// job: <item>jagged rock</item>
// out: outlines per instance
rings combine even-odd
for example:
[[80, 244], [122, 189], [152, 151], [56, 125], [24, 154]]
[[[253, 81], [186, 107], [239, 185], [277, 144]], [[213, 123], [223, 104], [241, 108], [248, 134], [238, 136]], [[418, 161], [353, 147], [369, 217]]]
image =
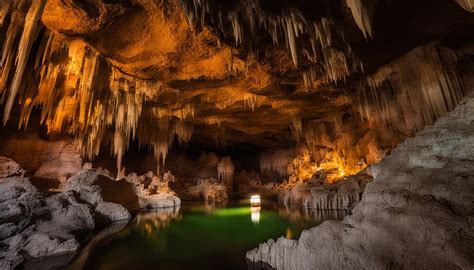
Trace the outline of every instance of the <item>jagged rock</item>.
[[45, 199], [46, 204], [51, 212], [51, 220], [55, 223], [66, 229], [73, 231], [83, 229], [93, 229], [95, 225], [94, 216], [94, 211], [93, 206], [87, 204], [83, 204], [76, 201], [73, 192], [66, 192], [58, 194], [49, 197]]
[[24, 170], [20, 167], [21, 166], [9, 158], [0, 156], [0, 178], [4, 178], [12, 176], [20, 175], [24, 175]]
[[[138, 208], [154, 208], [173, 207], [180, 206], [181, 201], [171, 189], [168, 183], [176, 181], [174, 176], [169, 170], [163, 174], [163, 177], [155, 176], [152, 171], [142, 176], [138, 176], [134, 173], [128, 175], [125, 179], [127, 182], [132, 183], [135, 187], [135, 193], [138, 199]], [[149, 181], [149, 184], [144, 183]]]
[[[247, 257], [250, 261], [257, 262], [262, 261], [277, 269], [371, 269], [400, 268], [427, 269], [470, 269], [474, 263], [473, 246], [474, 248], [474, 175], [472, 171], [474, 164], [474, 96], [470, 95], [454, 110], [400, 145], [375, 168], [375, 180], [368, 184], [362, 199], [353, 210], [353, 214], [345, 218], [343, 222], [327, 221], [314, 228], [304, 231], [298, 241], [281, 238], [275, 242], [271, 240], [248, 252]], [[432, 162], [433, 157], [440, 162]]]
[[78, 195], [78, 199], [89, 204], [95, 205], [102, 200], [101, 192], [101, 188], [96, 183], [101, 176], [102, 176], [99, 171], [92, 169], [87, 170], [82, 170], [77, 174], [69, 178], [66, 183], [65, 187], [65, 191], [75, 191]]
[[58, 238], [50, 238], [48, 234], [38, 233], [29, 237], [25, 246], [24, 249], [30, 256], [35, 257], [47, 256], [77, 251], [76, 250], [79, 248], [79, 244], [74, 238], [62, 241]]
[[[96, 213], [101, 217], [109, 221], [115, 221], [119, 220], [130, 219], [131, 215], [125, 207], [115, 202], [123, 202], [119, 200], [116, 200], [117, 196], [129, 197], [133, 200], [134, 195], [130, 188], [128, 194], [123, 192], [123, 188], [126, 187], [125, 181], [115, 181], [103, 175], [101, 170], [90, 169], [86, 170], [82, 170], [76, 175], [67, 180], [66, 191], [72, 191], [78, 196], [78, 200], [85, 202], [91, 205]], [[114, 200], [114, 202], [105, 201], [108, 199]]]
[[12, 269], [22, 262], [25, 254], [35, 257], [40, 256], [47, 256], [76, 250], [80, 246], [70, 231], [75, 230], [90, 229], [94, 227], [94, 220], [90, 206], [77, 203], [71, 194], [59, 194], [44, 198], [30, 182], [28, 178], [18, 177], [0, 178], [0, 191], [3, 195], [0, 201], [0, 245], [4, 247], [0, 252], [0, 265], [6, 269]]
[[0, 225], [0, 240], [2, 240], [8, 238], [14, 234], [17, 230], [17, 226], [13, 223], [5, 223]]
[[[0, 266], [6, 269], [12, 269], [22, 262], [26, 255], [33, 257], [41, 257], [74, 252], [80, 247], [73, 233], [84, 230], [92, 230], [97, 223], [128, 219], [131, 217], [130, 212], [121, 205], [103, 200], [109, 198], [106, 194], [101, 194], [104, 188], [107, 192], [110, 183], [120, 188], [123, 181], [114, 181], [101, 175], [97, 170], [82, 171], [65, 183], [66, 191], [45, 197], [29, 182], [28, 178], [18, 177], [0, 178], [0, 246], [5, 247], [0, 250]], [[119, 196], [123, 195], [119, 189]]]

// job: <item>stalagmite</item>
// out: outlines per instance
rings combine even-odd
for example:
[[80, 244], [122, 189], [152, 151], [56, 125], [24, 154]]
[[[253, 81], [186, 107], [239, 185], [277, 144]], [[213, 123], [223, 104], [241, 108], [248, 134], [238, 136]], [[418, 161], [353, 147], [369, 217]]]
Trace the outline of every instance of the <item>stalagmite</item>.
[[16, 60], [17, 65], [15, 73], [12, 84], [10, 88], [7, 101], [5, 107], [3, 118], [4, 126], [10, 117], [10, 113], [14, 104], [26, 66], [30, 50], [35, 38], [37, 28], [37, 24], [39, 19], [40, 18], [45, 4], [45, 0], [32, 0], [32, 3], [28, 12], [25, 19], [25, 23], [23, 32], [21, 37], [20, 42], [18, 49], [17, 62]]
[[116, 158], [117, 162], [117, 174], [121, 174], [120, 173], [122, 169], [122, 158], [125, 152], [124, 146], [125, 146], [124, 138], [123, 134], [119, 131], [116, 131], [114, 134], [114, 141], [113, 145], [114, 149], [114, 154]]

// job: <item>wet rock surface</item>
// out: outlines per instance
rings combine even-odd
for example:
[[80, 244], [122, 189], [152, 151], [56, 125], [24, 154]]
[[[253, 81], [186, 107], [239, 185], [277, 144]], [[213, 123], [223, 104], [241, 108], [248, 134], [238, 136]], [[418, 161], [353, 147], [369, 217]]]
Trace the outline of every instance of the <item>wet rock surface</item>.
[[254, 262], [264, 262], [277, 269], [373, 269], [396, 268], [439, 269], [470, 269], [474, 264], [473, 250], [474, 180], [473, 169], [474, 137], [474, 98], [471, 94], [453, 111], [442, 117], [432, 126], [427, 127], [414, 137], [406, 140], [378, 165], [373, 167], [374, 181], [368, 184], [362, 199], [353, 210], [353, 214], [345, 218], [343, 222], [328, 221], [312, 229], [303, 232], [298, 241], [280, 238], [276, 241], [270, 240], [247, 253], [247, 258]]
[[[67, 183], [67, 188], [64, 192], [53, 194], [42, 194], [30, 183], [29, 178], [20, 176], [0, 177], [0, 269], [13, 269], [27, 259], [61, 255], [74, 252], [81, 246], [75, 237], [78, 232], [93, 230], [97, 225], [119, 220], [128, 220], [131, 216], [127, 209], [120, 205], [115, 203], [104, 201], [100, 193], [100, 188], [92, 187], [98, 176], [96, 171], [84, 171], [69, 179]], [[11, 174], [11, 168], [15, 168], [14, 173], [23, 170], [18, 166], [8, 166], [8, 170], [2, 170], [4, 175]], [[9, 159], [9, 164], [15, 163]]]
[[88, 205], [78, 204], [70, 194], [62, 194], [54, 195], [45, 199], [28, 180], [28, 178], [18, 177], [0, 178], [0, 188], [4, 195], [0, 203], [0, 234], [1, 238], [0, 263], [1, 269], [11, 269], [22, 263], [26, 257], [40, 257], [61, 254], [75, 251], [79, 248], [79, 244], [72, 233], [73, 231], [94, 228], [94, 221], [92, 209]]

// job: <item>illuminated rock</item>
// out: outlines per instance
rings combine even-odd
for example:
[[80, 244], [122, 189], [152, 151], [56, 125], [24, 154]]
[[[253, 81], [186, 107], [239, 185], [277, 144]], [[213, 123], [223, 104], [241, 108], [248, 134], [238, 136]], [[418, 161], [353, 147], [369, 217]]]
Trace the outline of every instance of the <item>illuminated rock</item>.
[[[247, 253], [247, 259], [256, 262], [262, 261], [277, 269], [307, 269], [340, 268], [360, 269], [393, 267], [428, 268], [470, 268], [474, 259], [469, 251], [474, 244], [471, 237], [474, 233], [470, 221], [474, 212], [473, 197], [473, 176], [470, 169], [474, 161], [471, 154], [474, 150], [473, 124], [474, 98], [472, 94], [459, 104], [455, 110], [438, 119], [432, 126], [428, 126], [412, 138], [408, 139], [399, 146], [376, 167], [377, 173], [373, 182], [367, 185], [362, 199], [353, 210], [352, 215], [348, 216], [342, 222], [327, 221], [318, 226], [303, 232], [299, 240], [289, 240], [283, 237], [263, 243], [257, 248]], [[440, 162], [433, 166], [431, 161], [435, 155]]]

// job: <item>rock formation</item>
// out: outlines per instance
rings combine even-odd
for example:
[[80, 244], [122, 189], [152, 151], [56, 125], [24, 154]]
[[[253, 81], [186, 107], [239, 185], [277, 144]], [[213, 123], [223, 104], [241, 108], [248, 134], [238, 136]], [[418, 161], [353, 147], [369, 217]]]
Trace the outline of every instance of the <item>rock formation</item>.
[[[326, 223], [304, 234], [299, 242], [282, 239], [247, 254], [251, 260], [263, 260], [280, 268], [351, 267], [355, 268], [406, 267], [420, 268], [458, 266], [466, 268], [471, 261], [472, 246], [469, 173], [470, 123], [461, 124], [469, 115], [472, 98], [451, 112], [474, 88], [474, 21], [472, 0], [339, 0], [290, 1], [286, 0], [125, 0], [121, 1], [99, 0], [0, 0], [0, 112], [3, 126], [0, 130], [0, 155], [9, 158], [0, 158], [0, 187], [5, 189], [5, 199], [0, 204], [6, 216], [1, 232], [5, 245], [0, 246], [4, 267], [17, 265], [23, 255], [40, 256], [78, 249], [73, 236], [75, 230], [92, 228], [95, 224], [130, 218], [136, 209], [179, 206], [182, 200], [202, 200], [210, 204], [227, 202], [230, 198], [256, 195], [275, 198], [288, 207], [353, 210], [353, 215], [341, 223]], [[415, 260], [424, 244], [431, 261]], [[413, 239], [406, 252], [402, 250]], [[420, 240], [420, 230], [426, 237]]]
[[372, 177], [362, 174], [352, 176], [334, 183], [325, 183], [323, 177], [323, 182], [319, 181], [314, 184], [313, 180], [306, 183], [298, 184], [292, 188], [281, 192], [279, 198], [280, 201], [286, 206], [301, 206], [307, 208], [331, 210], [349, 210], [361, 199], [367, 183], [372, 182]]
[[91, 230], [95, 227], [94, 210], [90, 205], [78, 202], [72, 192], [67, 192], [45, 197], [25, 178], [20, 176], [14, 176], [0, 179], [0, 191], [1, 195], [0, 202], [0, 239], [2, 247], [0, 254], [0, 265], [2, 269], [12, 269], [21, 263], [27, 257], [40, 257], [72, 252], [76, 251], [80, 246], [73, 233], [79, 230]]
[[[445, 46], [451, 36], [470, 36], [463, 26], [472, 24], [471, 1], [436, 0], [446, 14], [431, 21], [430, 2], [418, 4], [412, 9], [404, 7], [406, 1], [392, 5], [376, 0], [305, 3], [281, 3], [271, 10], [264, 1], [240, 0], [233, 4], [214, 1], [167, 0], [160, 4], [148, 0], [114, 3], [99, 0], [83, 5], [55, 0], [15, 1], [7, 0], [0, 8], [2, 54], [0, 92], [5, 98], [3, 124], [14, 121], [21, 129], [30, 126], [36, 113], [40, 117], [33, 122], [43, 124], [49, 135], [68, 134], [74, 137], [76, 146], [83, 158], [92, 159], [102, 154], [107, 146], [116, 159], [117, 175], [122, 171], [123, 158], [132, 141], [149, 146], [156, 159], [156, 174], [160, 174], [175, 140], [179, 144], [191, 142], [206, 145], [211, 141], [221, 144], [239, 145], [249, 143], [259, 147], [272, 148], [280, 146], [293, 147], [295, 142], [303, 141], [317, 163], [330, 159], [330, 163], [339, 163], [347, 174], [351, 174], [380, 159], [383, 154], [406, 137], [451, 109], [465, 93], [462, 80], [472, 71], [464, 64], [470, 56], [467, 47]], [[389, 67], [382, 67], [410, 50], [415, 49], [408, 57]], [[411, 21], [389, 17], [404, 9]], [[390, 28], [402, 20], [408, 33]], [[374, 20], [376, 12], [385, 19], [376, 28]], [[421, 28], [415, 33], [406, 23], [415, 24]], [[42, 168], [39, 175], [52, 175], [48, 168]], [[439, 44], [428, 45], [431, 40], [447, 40]], [[394, 40], [401, 44], [396, 49], [391, 45]], [[381, 50], [380, 56], [369, 52]], [[418, 36], [414, 41], [405, 35]]]
[[[2, 247], [0, 251], [0, 265], [2, 269], [12, 269], [21, 263], [26, 258], [43, 257], [68, 253], [76, 252], [80, 246], [74, 235], [79, 231], [95, 229], [97, 224], [102, 224], [131, 219], [130, 211], [142, 208], [174, 207], [180, 205], [180, 199], [176, 197], [163, 180], [158, 180], [160, 185], [165, 183], [166, 189], [162, 185], [157, 188], [154, 183], [152, 194], [137, 193], [137, 190], [133, 184], [124, 180], [116, 181], [109, 177], [106, 170], [85, 169], [65, 181], [62, 192], [47, 196], [41, 193], [32, 185], [27, 177], [23, 177], [24, 171], [19, 165], [12, 160], [4, 157], [0, 157], [0, 239]], [[167, 182], [174, 177], [168, 172], [165, 176]]]
[[453, 111], [437, 120], [434, 125], [426, 127], [414, 137], [406, 140], [379, 164], [374, 167], [374, 181], [368, 184], [362, 199], [353, 210], [352, 215], [346, 217], [343, 222], [327, 221], [316, 227], [303, 232], [299, 240], [280, 238], [276, 241], [272, 240], [247, 253], [247, 258], [254, 262], [264, 262], [277, 269], [314, 269], [337, 268], [364, 269], [403, 268], [436, 269], [448, 269], [452, 268], [469, 269], [474, 264], [473, 249], [474, 245], [472, 217], [474, 213], [474, 175], [472, 174], [474, 145], [474, 96], [471, 94]]

